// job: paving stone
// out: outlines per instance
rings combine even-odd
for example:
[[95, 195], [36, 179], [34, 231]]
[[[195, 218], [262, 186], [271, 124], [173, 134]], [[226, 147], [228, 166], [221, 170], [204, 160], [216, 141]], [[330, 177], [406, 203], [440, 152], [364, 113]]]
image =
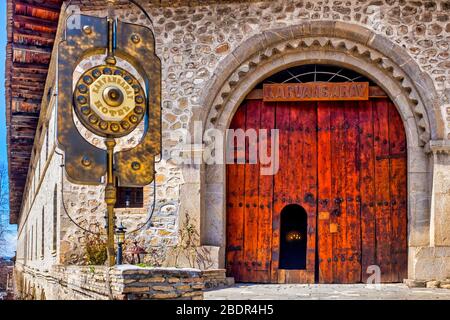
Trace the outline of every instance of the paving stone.
[[[252, 300], [256, 299], [273, 300], [375, 300], [443, 300], [450, 300], [450, 290], [446, 290], [435, 288], [410, 288], [405, 284], [383, 284], [377, 285], [355, 284], [314, 284], [310, 285], [306, 284], [238, 284], [229, 288], [208, 290], [204, 294], [204, 300]], [[447, 287], [450, 289], [450, 285], [444, 285]]]

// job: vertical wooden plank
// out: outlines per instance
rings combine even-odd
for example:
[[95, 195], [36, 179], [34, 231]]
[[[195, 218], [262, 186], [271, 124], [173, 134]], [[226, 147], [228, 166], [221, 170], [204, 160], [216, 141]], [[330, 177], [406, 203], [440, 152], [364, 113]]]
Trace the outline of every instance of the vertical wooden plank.
[[276, 108], [275, 124], [277, 129], [279, 130], [279, 165], [280, 167], [278, 172], [274, 177], [273, 207], [272, 232], [272, 263], [271, 267], [272, 275], [272, 282], [284, 283], [286, 277], [281, 273], [279, 278], [278, 268], [279, 266], [280, 231], [280, 214], [285, 204], [287, 197], [287, 190], [286, 181], [292, 173], [289, 169], [289, 150], [290, 144], [289, 140], [290, 132], [290, 106], [286, 103], [277, 103]]
[[359, 155], [360, 163], [360, 184], [361, 206], [361, 244], [362, 242], [361, 254], [362, 282], [366, 282], [368, 277], [367, 270], [368, 266], [376, 264], [376, 257], [375, 216], [375, 187], [374, 166], [375, 162], [374, 149], [373, 119], [372, 102], [368, 101], [359, 103], [359, 122], [360, 132], [359, 136], [360, 144], [360, 151]]
[[[245, 158], [244, 150], [237, 150], [236, 141], [232, 141], [231, 139], [227, 139], [227, 150], [233, 149], [234, 164], [227, 164], [227, 214], [226, 229], [227, 239], [226, 262], [226, 267], [228, 275], [233, 276], [237, 282], [242, 281], [243, 262], [244, 230], [244, 194], [245, 164], [238, 164], [237, 159]], [[245, 102], [236, 112], [231, 122], [230, 129], [245, 129], [246, 106]]]
[[405, 132], [401, 117], [392, 102], [387, 101], [389, 117], [390, 173], [391, 218], [391, 237], [392, 241], [391, 246], [391, 267], [393, 271], [391, 281], [396, 282], [402, 282], [407, 276], [407, 200], [407, 149]]
[[[267, 283], [271, 281], [270, 269], [271, 261], [272, 231], [273, 188], [274, 175], [262, 175], [259, 171], [259, 182], [258, 217], [258, 250], [257, 269], [259, 270], [258, 281]], [[275, 126], [275, 109], [273, 105], [262, 103], [260, 107], [261, 110], [260, 115], [261, 115], [259, 128], [267, 130], [267, 134], [264, 142], [264, 134], [261, 138], [259, 147], [266, 145], [268, 150], [261, 150], [269, 156], [271, 155], [273, 150], [276, 146], [271, 146], [271, 131]], [[260, 170], [263, 165], [264, 164], [260, 164]]]
[[389, 167], [389, 122], [388, 103], [384, 100], [374, 100], [373, 104], [374, 108], [374, 133], [375, 137], [374, 141], [375, 159], [375, 175], [376, 197], [376, 243], [377, 263], [381, 270], [381, 282], [392, 282], [392, 273], [390, 261], [391, 247], [391, 223], [390, 200]]
[[318, 102], [317, 116], [318, 118], [318, 141], [317, 145], [318, 151], [318, 216], [317, 224], [318, 243], [319, 283], [333, 283], [333, 236], [330, 232], [330, 214], [333, 208], [332, 197], [332, 162], [331, 129], [331, 110], [332, 106], [327, 102]]
[[[302, 194], [304, 185], [306, 178], [303, 173], [303, 161], [306, 157], [304, 146], [305, 146], [305, 119], [307, 116], [307, 111], [308, 105], [302, 102], [289, 102], [290, 109], [289, 138], [288, 163], [289, 168], [284, 169], [289, 170], [290, 174], [285, 174], [287, 178], [285, 182], [287, 189], [287, 194], [286, 201], [282, 204], [285, 206], [292, 204], [296, 204], [300, 206], [304, 206], [303, 198]], [[292, 283], [296, 280], [299, 280], [299, 273], [294, 270], [286, 271], [286, 283]], [[307, 246], [311, 243], [307, 239]], [[308, 261], [307, 259], [306, 268], [308, 267]], [[305, 208], [306, 212], [308, 213], [307, 208]]]
[[346, 242], [343, 248], [343, 255], [340, 260], [345, 266], [346, 274], [344, 283], [355, 283], [360, 281], [361, 277], [361, 267], [359, 261], [361, 246], [360, 221], [359, 188], [359, 155], [360, 149], [358, 135], [359, 137], [359, 123], [358, 104], [355, 102], [346, 102], [342, 109], [345, 114], [344, 132], [345, 148], [345, 158], [343, 159], [345, 163], [345, 195], [344, 199], [346, 206], [345, 221], [346, 219]]
[[302, 188], [304, 180], [304, 177], [302, 173], [303, 159], [306, 156], [303, 148], [305, 143], [304, 123], [307, 116], [307, 105], [303, 103], [293, 102], [288, 102], [290, 112], [289, 135], [288, 164], [291, 174], [287, 175], [285, 183], [287, 192], [287, 196], [284, 205], [294, 204], [303, 205], [302, 192]]
[[260, 124], [260, 106], [262, 102], [259, 100], [247, 100], [246, 125], [246, 130], [254, 130], [256, 133], [254, 140], [251, 134], [246, 139], [246, 152], [245, 179], [245, 197], [244, 220], [244, 264], [246, 271], [243, 282], [255, 282], [257, 279], [255, 272], [257, 264], [258, 237], [258, 218], [259, 174], [258, 154], [254, 152], [258, 148], [253, 144], [257, 143], [257, 129]]
[[[298, 187], [300, 191], [300, 198], [302, 205], [306, 211], [308, 216], [307, 241], [307, 250], [306, 279], [308, 283], [313, 283], [314, 279], [316, 258], [316, 229], [317, 207], [317, 130], [317, 102], [303, 102], [297, 110], [299, 121], [302, 127], [300, 128], [302, 148], [301, 166], [299, 172], [302, 178], [301, 183]], [[293, 175], [297, 180], [299, 175]]]
[[346, 132], [344, 131], [345, 123], [345, 118], [343, 110], [338, 102], [332, 102], [333, 107], [331, 112], [332, 152], [332, 195], [333, 209], [330, 215], [330, 231], [333, 235], [333, 283], [345, 283], [347, 272], [342, 259], [345, 254], [346, 239], [347, 235], [346, 216], [345, 187], [346, 178], [345, 173], [345, 160], [346, 156], [345, 143], [345, 138]]

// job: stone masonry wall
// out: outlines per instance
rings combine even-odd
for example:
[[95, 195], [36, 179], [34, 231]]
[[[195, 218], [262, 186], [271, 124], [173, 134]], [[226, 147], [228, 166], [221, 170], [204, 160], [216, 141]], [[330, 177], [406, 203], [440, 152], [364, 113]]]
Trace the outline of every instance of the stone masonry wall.
[[16, 293], [20, 299], [35, 300], [103, 300], [108, 299], [125, 300], [171, 299], [194, 300], [203, 300], [204, 281], [200, 270], [196, 269], [156, 268], [143, 268], [132, 266], [121, 266], [110, 268], [107, 276], [107, 267], [97, 267], [68, 266], [54, 265], [50, 272], [43, 272], [19, 264], [16, 268]]
[[[201, 5], [196, 6], [158, 7], [151, 5], [146, 7], [153, 21], [153, 28], [156, 39], [156, 53], [162, 59], [163, 149], [163, 164], [158, 166], [157, 186], [158, 196], [165, 194], [165, 203], [158, 205], [155, 220], [157, 232], [152, 228], [147, 229], [140, 239], [149, 239], [153, 234], [152, 241], [142, 240], [144, 245], [158, 247], [176, 243], [178, 223], [179, 209], [179, 187], [184, 181], [180, 167], [173, 164], [173, 154], [177, 152], [178, 141], [172, 138], [171, 133], [175, 130], [188, 128], [188, 124], [193, 112], [204, 107], [199, 104], [201, 90], [210, 79], [221, 60], [252, 36], [263, 31], [308, 21], [323, 20], [344, 21], [364, 26], [384, 36], [405, 49], [423, 70], [433, 79], [436, 90], [441, 94], [442, 115], [448, 122], [447, 135], [450, 131], [450, 107], [448, 100], [450, 96], [450, 66], [448, 62], [450, 38], [450, 5], [445, 1], [396, 1], [392, 0], [380, 1], [357, 0], [345, 1], [270, 1]], [[119, 18], [132, 23], [149, 24], [144, 15], [132, 10], [119, 10]], [[92, 14], [103, 15], [98, 12], [87, 12]], [[166, 222], [157, 221], [161, 218]]]
[[[450, 85], [448, 80], [450, 76], [449, 52], [450, 48], [450, 1], [360, 0], [332, 1], [277, 0], [270, 1], [167, 7], [144, 5], [153, 20], [153, 28], [156, 39], [156, 52], [162, 63], [163, 153], [161, 161], [157, 164], [155, 213], [151, 223], [138, 233], [131, 235], [150, 253], [145, 260], [157, 266], [166, 262], [169, 249], [176, 244], [186, 215], [192, 212], [181, 210], [181, 188], [189, 178], [183, 174], [182, 167], [173, 162], [173, 157], [177, 150], [178, 141], [172, 138], [170, 133], [179, 129], [186, 129], [193, 114], [202, 109], [200, 92], [211, 79], [222, 60], [251, 37], [264, 31], [308, 21], [330, 20], [347, 22], [366, 27], [404, 48], [425, 73], [432, 77], [435, 88], [441, 95], [441, 114], [447, 123], [446, 134], [450, 139]], [[56, 263], [83, 263], [83, 232], [70, 221], [69, 216], [85, 228], [95, 228], [94, 221], [103, 226], [104, 205], [102, 200], [103, 187], [78, 186], [61, 179], [60, 156], [55, 154], [49, 158], [42, 145], [40, 162], [34, 165], [36, 178], [26, 197], [19, 230], [18, 257], [34, 267], [47, 268]], [[145, 206], [143, 210], [118, 210], [118, 214], [130, 231], [145, 222], [153, 201], [153, 187], [146, 188]], [[53, 219], [51, 219], [53, 190], [55, 186], [60, 190], [62, 180], [64, 185], [64, 203], [58, 191], [58, 246], [56, 251], [52, 250]], [[133, 10], [120, 10], [118, 18], [129, 22], [150, 25], [143, 14]], [[40, 246], [41, 217], [44, 206], [45, 250], [42, 258], [25, 259], [25, 252], [35, 255]], [[49, 121], [50, 151], [54, 143], [54, 116]], [[103, 11], [88, 13], [104, 15]]]

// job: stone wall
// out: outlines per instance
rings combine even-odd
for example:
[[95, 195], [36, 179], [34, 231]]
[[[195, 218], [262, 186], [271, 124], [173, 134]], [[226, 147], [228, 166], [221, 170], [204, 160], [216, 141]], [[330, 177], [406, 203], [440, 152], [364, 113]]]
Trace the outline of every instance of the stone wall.
[[[252, 43], [250, 39], [267, 31], [299, 25], [304, 22], [333, 21], [345, 22], [350, 26], [364, 27], [378, 35], [388, 44], [397, 44], [407, 58], [431, 79], [430, 91], [439, 92], [438, 121], [446, 123], [446, 128], [432, 128], [436, 139], [448, 139], [450, 132], [450, 86], [448, 80], [450, 76], [449, 52], [450, 40], [450, 6], [448, 1], [362, 0], [284, 1], [240, 2], [172, 7], [152, 5], [145, 6], [153, 21], [152, 27], [156, 38], [156, 52], [162, 61], [163, 152], [161, 160], [157, 165], [155, 210], [152, 221], [138, 233], [129, 236], [129, 240], [136, 239], [150, 254], [146, 256], [146, 262], [156, 265], [200, 266], [205, 261], [209, 261], [201, 268], [223, 267], [224, 239], [219, 239], [220, 246], [201, 234], [200, 225], [206, 211], [219, 210], [224, 196], [224, 182], [218, 180], [214, 190], [206, 190], [204, 182], [208, 177], [202, 165], [178, 165], [173, 158], [179, 150], [179, 142], [171, 135], [175, 130], [191, 129], [191, 120], [200, 114], [206, 114], [205, 95], [215, 96], [217, 92], [204, 93], [204, 89], [210, 87], [222, 70], [224, 61], [231, 59], [241, 63], [243, 58], [235, 53], [239, 49], [263, 46], [270, 39], [262, 39], [260, 43]], [[34, 163], [32, 168], [19, 226], [18, 260], [31, 267], [44, 271], [56, 264], [82, 264], [85, 235], [70, 219], [89, 230], [103, 225], [103, 187], [81, 186], [71, 184], [61, 174], [61, 156], [53, 152], [55, 137], [54, 128], [55, 124], [54, 113], [49, 112], [45, 125], [48, 130], [49, 147], [42, 143], [39, 162]], [[421, 245], [427, 247], [432, 237], [428, 231], [431, 219], [430, 204], [436, 199], [440, 212], [435, 221], [447, 221], [449, 192], [441, 186], [448, 181], [448, 162], [442, 161], [436, 178], [441, 180], [434, 188], [430, 169], [419, 169], [424, 182], [418, 187], [428, 199], [417, 211], [423, 213], [419, 220], [424, 226], [425, 239]], [[440, 263], [439, 276], [449, 273], [445, 266], [450, 265], [448, 243], [440, 243], [441, 248], [432, 252], [419, 246], [412, 249], [410, 265], [420, 265], [421, 277], [435, 277], [434, 271], [427, 274], [426, 267], [434, 263], [438, 251]], [[146, 187], [144, 210], [117, 210], [118, 216], [131, 231], [146, 221], [153, 204], [153, 186]], [[187, 221], [195, 227], [192, 244], [199, 247], [185, 250], [183, 259], [174, 252]], [[120, 10], [119, 19], [151, 26], [143, 14], [133, 10]], [[52, 244], [53, 226], [53, 201], [51, 195], [57, 186], [57, 240], [56, 251]], [[427, 162], [422, 149], [410, 154], [421, 164]], [[205, 204], [204, 194], [211, 192], [217, 200]], [[224, 232], [214, 229], [221, 223], [206, 225], [219, 235]], [[44, 212], [44, 238], [40, 236], [42, 228], [42, 212]], [[189, 254], [200, 256], [199, 250], [205, 254], [202, 261]], [[94, 11], [87, 14], [104, 15], [104, 11]], [[40, 255], [42, 239], [44, 239], [44, 253]], [[440, 236], [450, 233], [449, 229], [443, 229]], [[432, 199], [431, 189], [439, 196]], [[384, 73], [390, 70], [379, 70]]]
[[16, 294], [18, 299], [37, 300], [104, 300], [108, 299], [123, 300], [172, 299], [193, 300], [199, 300], [203, 299], [204, 282], [201, 271], [197, 269], [180, 268], [143, 268], [126, 265], [110, 268], [99, 266], [67, 266], [55, 265], [47, 272], [17, 264], [16, 269]]
[[234, 278], [232, 277], [226, 277], [226, 270], [224, 269], [213, 269], [209, 270], [206, 270], [202, 271], [202, 276], [205, 286], [206, 289], [225, 287], [232, 286], [234, 283]]
[[[179, 222], [187, 212], [180, 203], [180, 187], [187, 182], [183, 168], [173, 163], [173, 154], [177, 152], [180, 143], [170, 134], [175, 130], [189, 128], [189, 120], [205, 106], [200, 105], [202, 100], [201, 91], [214, 75], [221, 61], [251, 37], [265, 31], [308, 21], [320, 21], [327, 20], [349, 22], [368, 28], [402, 47], [433, 80], [436, 89], [442, 96], [442, 118], [447, 111], [446, 98], [450, 68], [446, 61], [448, 54], [448, 35], [450, 31], [449, 10], [444, 1], [354, 1], [267, 1], [168, 7], [146, 6], [152, 19], [156, 40], [156, 51], [162, 62], [163, 84], [163, 158], [157, 167], [157, 201], [153, 225], [146, 228], [136, 237], [146, 248], [164, 248], [163, 252], [159, 252], [158, 263], [165, 263], [168, 253], [166, 248], [177, 243]], [[100, 223], [103, 210], [102, 197], [102, 188], [80, 187], [67, 184], [68, 207], [72, 215], [86, 227], [94, 220]], [[66, 262], [81, 262], [81, 251], [73, 246], [82, 241], [82, 231], [71, 230], [71, 237], [79, 241], [70, 241], [72, 257], [67, 257]], [[134, 23], [149, 24], [143, 15], [133, 10], [119, 10], [119, 18]], [[130, 215], [128, 210], [122, 216], [132, 229], [146, 219], [145, 214]], [[83, 207], [73, 204], [80, 199], [90, 198]], [[95, 11], [87, 14], [103, 15]], [[152, 190], [149, 186], [148, 194], [151, 198]], [[145, 209], [150, 209], [148, 202]], [[197, 213], [192, 218], [198, 219]]]

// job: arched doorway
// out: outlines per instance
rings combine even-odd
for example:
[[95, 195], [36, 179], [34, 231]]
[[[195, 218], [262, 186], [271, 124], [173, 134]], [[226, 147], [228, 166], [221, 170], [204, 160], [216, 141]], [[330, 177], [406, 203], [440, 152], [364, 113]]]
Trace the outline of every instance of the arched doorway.
[[[391, 100], [369, 80], [350, 70], [332, 66], [314, 65], [305, 65], [285, 70], [266, 79], [265, 83], [331, 81], [339, 82], [352, 81], [368, 81], [373, 88], [370, 100], [364, 101], [263, 102], [257, 91], [251, 92], [234, 115], [229, 129], [279, 130], [279, 170], [275, 175], [265, 176], [260, 175], [260, 163], [249, 158], [248, 148], [234, 152], [234, 158], [244, 158], [246, 163], [227, 165], [227, 233], [226, 261], [227, 273], [242, 282], [309, 283], [351, 283], [364, 282], [369, 275], [365, 272], [370, 265], [377, 265], [380, 269], [382, 282], [400, 282], [407, 276], [407, 183], [406, 138], [401, 117]], [[306, 229], [306, 260], [304, 268], [290, 268], [280, 263], [280, 252], [282, 244], [282, 211], [288, 205], [301, 206], [307, 214]]]

